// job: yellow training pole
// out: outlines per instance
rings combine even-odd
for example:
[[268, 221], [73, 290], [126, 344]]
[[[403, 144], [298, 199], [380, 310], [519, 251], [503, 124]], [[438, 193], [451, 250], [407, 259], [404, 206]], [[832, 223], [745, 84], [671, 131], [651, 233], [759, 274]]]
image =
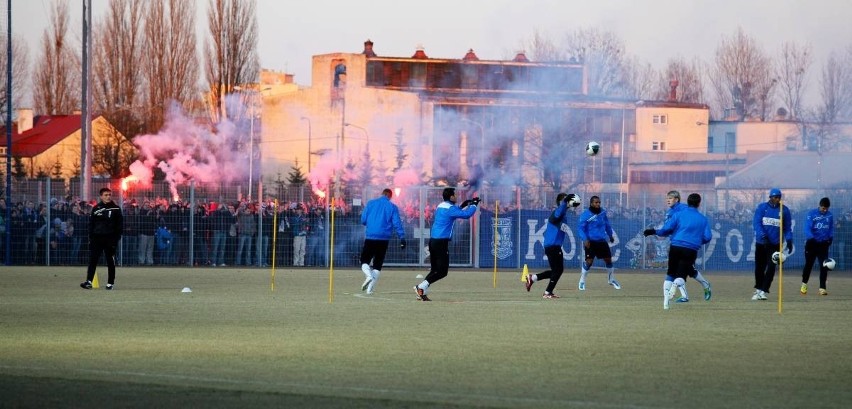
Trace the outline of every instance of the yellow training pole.
[[492, 222], [494, 228], [493, 239], [494, 245], [494, 249], [493, 253], [494, 255], [493, 278], [493, 286], [496, 290], [497, 286], [497, 249], [499, 236], [498, 235], [498, 226], [497, 219], [499, 212], [499, 199], [495, 203], [495, 207], [494, 218]]
[[330, 224], [330, 258], [329, 281], [328, 297], [329, 303], [333, 303], [334, 297], [334, 232], [335, 210], [335, 206], [334, 206], [336, 198], [332, 198], [330, 202], [331, 203]]
[[779, 249], [778, 278], [778, 313], [782, 315], [783, 301], [783, 261], [781, 261], [784, 256], [783, 253], [784, 238], [783, 231], [784, 231], [783, 226], [784, 222], [783, 215], [783, 208], [784, 210], [783, 199], [779, 203]]
[[279, 204], [276, 198], [274, 202], [273, 213], [273, 236], [272, 249], [271, 272], [271, 281], [270, 288], [274, 293], [275, 287], [275, 267], [276, 255], [278, 224], [278, 216]]

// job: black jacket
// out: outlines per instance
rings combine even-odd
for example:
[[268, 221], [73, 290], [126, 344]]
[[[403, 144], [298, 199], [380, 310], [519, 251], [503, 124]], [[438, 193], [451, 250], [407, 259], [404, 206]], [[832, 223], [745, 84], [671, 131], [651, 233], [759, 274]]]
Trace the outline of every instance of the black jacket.
[[123, 232], [123, 218], [121, 208], [117, 206], [113, 201], [105, 203], [99, 202], [92, 210], [89, 225], [89, 233], [90, 237], [98, 236], [102, 238], [111, 238], [115, 243], [119, 241]]

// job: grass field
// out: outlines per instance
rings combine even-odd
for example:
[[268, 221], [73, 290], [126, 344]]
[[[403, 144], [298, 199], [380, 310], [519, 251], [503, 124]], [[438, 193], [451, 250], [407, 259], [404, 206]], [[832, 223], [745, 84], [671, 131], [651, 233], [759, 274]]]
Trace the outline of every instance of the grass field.
[[[553, 408], [844, 408], [852, 398], [852, 278], [847, 272], [833, 272], [829, 279], [830, 296], [817, 296], [818, 277], [811, 278], [811, 293], [799, 296], [799, 270], [785, 271], [783, 314], [778, 314], [777, 279], [769, 301], [751, 301], [751, 273], [705, 273], [715, 289], [711, 302], [703, 301], [700, 285], [690, 279], [691, 302], [662, 310], [662, 272], [620, 272], [623, 290], [617, 291], [606, 285], [605, 271], [593, 270], [584, 293], [576, 290], [577, 271], [569, 270], [557, 288], [559, 300], [542, 300], [543, 282], [525, 292], [517, 271], [499, 272], [497, 289], [492, 286], [492, 272], [451, 270], [449, 277], [431, 287], [432, 303], [417, 302], [411, 289], [424, 270], [387, 269], [373, 297], [358, 293], [363, 275], [356, 269], [335, 270], [334, 302], [329, 302], [328, 270], [277, 270], [275, 291], [270, 291], [270, 271], [215, 268], [119, 268], [115, 291], [81, 290], [84, 268], [42, 268], [2, 267], [0, 298], [0, 407], [172, 407], [405, 408], [504, 407]], [[98, 277], [104, 286], [107, 272], [101, 266]]]

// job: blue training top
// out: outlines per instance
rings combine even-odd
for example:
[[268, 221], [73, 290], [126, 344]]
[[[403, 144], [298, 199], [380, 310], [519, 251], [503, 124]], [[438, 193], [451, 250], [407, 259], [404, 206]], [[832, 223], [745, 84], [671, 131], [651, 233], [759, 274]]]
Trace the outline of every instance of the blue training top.
[[676, 213], [689, 207], [685, 204], [681, 202], [677, 202], [671, 207], [669, 209], [666, 214], [666, 221], [670, 218]]
[[404, 231], [397, 206], [386, 196], [383, 195], [369, 201], [361, 215], [361, 224], [367, 227], [365, 235], [366, 239], [377, 240], [390, 240], [393, 232], [395, 230], [399, 239], [404, 239]]
[[613, 230], [609, 222], [606, 210], [601, 208], [599, 213], [593, 213], [590, 209], [586, 209], [580, 216], [578, 220], [578, 235], [581, 241], [589, 240], [592, 241], [608, 241], [613, 234]]
[[710, 242], [712, 238], [712, 234], [709, 223], [706, 217], [698, 212], [697, 208], [688, 207], [680, 211], [676, 211], [665, 223], [663, 227], [655, 232], [657, 236], [665, 236], [672, 235], [671, 242], [671, 246], [685, 247], [696, 251], [704, 244]]
[[806, 240], [809, 239], [813, 239], [819, 242], [824, 242], [833, 239], [834, 231], [834, 223], [833, 214], [827, 210], [825, 214], [820, 213], [819, 208], [810, 210], [807, 214], [804, 227]]
[[567, 202], [562, 201], [556, 209], [555, 208], [549, 217], [544, 234], [543, 246], [546, 247], [557, 246], [561, 246], [565, 237], [565, 233], [561, 228], [562, 224], [566, 222], [567, 210]]
[[[753, 216], [753, 226], [756, 244], [767, 244], [780, 245], [780, 237], [779, 226], [781, 225], [780, 216], [780, 204], [774, 207], [768, 202], [763, 202], [758, 205]], [[792, 232], [791, 225], [792, 223], [791, 214], [788, 207], [784, 206], [783, 211], [784, 226], [783, 227], [785, 241], [792, 239]]]
[[444, 201], [436, 207], [433, 224], [431, 228], [431, 238], [440, 239], [452, 239], [454, 221], [457, 219], [470, 219], [475, 213], [478, 207], [472, 204], [462, 209], [450, 201]]

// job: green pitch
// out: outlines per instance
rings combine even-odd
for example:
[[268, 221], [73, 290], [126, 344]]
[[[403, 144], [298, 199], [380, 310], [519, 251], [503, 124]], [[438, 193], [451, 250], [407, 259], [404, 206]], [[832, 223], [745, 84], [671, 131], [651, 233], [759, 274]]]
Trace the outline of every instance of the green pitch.
[[335, 270], [334, 299], [329, 303], [328, 270], [277, 270], [275, 291], [270, 291], [270, 271], [229, 268], [119, 268], [115, 291], [105, 291], [106, 270], [99, 267], [100, 290], [79, 289], [85, 268], [39, 268], [3, 267], [0, 293], [0, 407], [180, 407], [441, 408], [464, 407], [593, 408], [756, 408], [846, 408], [852, 398], [852, 279], [847, 272], [833, 272], [829, 279], [829, 296], [817, 296], [818, 280], [814, 276], [808, 296], [799, 295], [799, 270], [785, 271], [783, 314], [778, 314], [777, 279], [769, 301], [751, 301], [752, 274], [705, 272], [714, 289], [712, 301], [705, 303], [700, 285], [689, 279], [691, 302], [662, 310], [662, 272], [620, 272], [621, 291], [608, 287], [604, 270], [592, 270], [584, 293], [576, 290], [577, 271], [566, 272], [555, 292], [564, 298], [543, 301], [544, 282], [536, 283], [530, 293], [525, 292], [518, 271], [500, 271], [496, 290], [492, 284], [492, 272], [451, 269], [450, 276], [431, 287], [432, 303], [416, 302], [412, 287], [426, 271], [386, 268], [373, 296], [361, 295], [362, 272], [354, 269]]

